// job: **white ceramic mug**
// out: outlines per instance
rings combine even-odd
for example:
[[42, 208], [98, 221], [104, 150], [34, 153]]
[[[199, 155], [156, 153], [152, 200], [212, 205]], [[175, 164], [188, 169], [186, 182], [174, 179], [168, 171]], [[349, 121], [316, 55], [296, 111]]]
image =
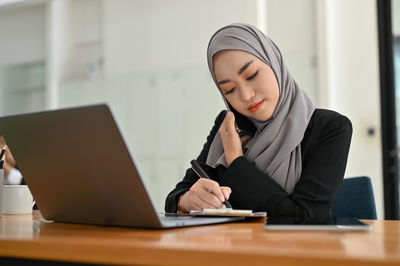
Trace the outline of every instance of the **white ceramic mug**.
[[3, 185], [3, 201], [2, 206], [3, 214], [28, 214], [32, 213], [32, 209], [35, 203], [33, 199], [32, 195], [27, 185]]

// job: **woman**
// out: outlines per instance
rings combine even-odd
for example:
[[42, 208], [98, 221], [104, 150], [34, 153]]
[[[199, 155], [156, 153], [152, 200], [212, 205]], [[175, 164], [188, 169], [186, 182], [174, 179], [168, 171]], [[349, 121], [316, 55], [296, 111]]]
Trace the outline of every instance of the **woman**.
[[209, 69], [227, 107], [228, 111], [223, 111], [217, 116], [215, 123], [197, 160], [212, 179], [199, 178], [192, 169], [188, 169], [184, 178], [166, 198], [165, 212], [185, 212], [207, 208], [224, 208], [223, 201], [228, 198], [233, 208], [267, 212], [268, 216], [321, 217], [329, 217], [339, 188], [344, 175], [350, 144], [352, 132], [351, 122], [344, 116], [329, 110], [317, 109], [305, 93], [297, 84], [289, 73], [283, 61], [278, 47], [264, 34], [252, 25], [244, 24], [233, 24], [222, 28], [215, 33], [210, 40], [207, 53]]

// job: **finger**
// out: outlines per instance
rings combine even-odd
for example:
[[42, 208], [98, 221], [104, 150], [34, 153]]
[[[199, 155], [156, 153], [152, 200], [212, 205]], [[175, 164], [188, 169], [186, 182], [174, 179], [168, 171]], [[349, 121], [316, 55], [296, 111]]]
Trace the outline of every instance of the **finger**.
[[234, 132], [236, 132], [235, 121], [235, 115], [231, 112], [230, 111], [226, 114], [223, 124], [222, 122], [222, 127], [225, 132], [225, 133], [232, 134]]
[[10, 171], [13, 167], [10, 166], [7, 162], [8, 161], [4, 161], [3, 170], [4, 168], [5, 175], [8, 175]]
[[232, 115], [233, 117], [233, 125], [235, 128], [234, 121], [234, 116], [232, 112], [228, 111], [225, 117], [220, 129], [220, 133], [225, 134], [230, 133], [232, 121]]
[[242, 136], [241, 135], [240, 140], [242, 145], [248, 141], [251, 137], [252, 136], [246, 135]]
[[203, 201], [198, 205], [203, 209], [218, 209], [222, 208], [223, 204], [221, 202], [221, 205], [216, 206], [205, 201]]
[[203, 209], [202, 204], [203, 202], [197, 194], [198, 193], [191, 193], [188, 197], [187, 201], [187, 205], [186, 209], [190, 211], [193, 210], [203, 211], [201, 210]]
[[16, 163], [14, 157], [13, 157], [11, 152], [7, 145], [5, 147], [6, 152], [5, 153], [5, 160], [9, 162], [8, 163], [14, 166], [16, 165]]
[[230, 187], [227, 187], [223, 186], [222, 185], [221, 190], [226, 200], [228, 200], [232, 191]]
[[198, 204], [192, 204], [192, 207], [189, 209], [192, 210], [202, 211], [204, 209]]
[[235, 117], [233, 113], [234, 112], [229, 111], [227, 114], [225, 120], [226, 118], [225, 129], [226, 129], [228, 133], [232, 134], [234, 133], [238, 133], [236, 132], [235, 121]]
[[[206, 208], [214, 209], [219, 208], [219, 207], [209, 203], [208, 201], [202, 199], [201, 196], [196, 194], [192, 199], [191, 201], [193, 202], [191, 204], [192, 208], [190, 209], [193, 209], [193, 207], [197, 210], [202, 210]], [[223, 205], [222, 203], [217, 203], [222, 205]], [[216, 201], [218, 202], [218, 200]]]
[[[199, 204], [199, 202], [204, 202], [207, 204], [212, 205], [212, 208], [220, 208], [222, 205], [222, 203], [225, 199], [219, 187], [218, 183], [212, 180], [203, 178], [200, 178], [190, 189], [190, 201], [194, 203]], [[218, 196], [213, 193], [216, 193], [219, 192], [221, 196]]]
[[208, 204], [214, 205], [213, 206], [213, 208], [218, 208], [223, 204], [221, 203], [225, 200], [223, 195], [221, 191], [222, 198], [220, 198], [214, 194], [211, 190], [211, 188], [216, 187], [220, 191], [218, 183], [212, 180], [207, 180], [206, 178], [203, 183], [199, 183], [202, 185], [200, 190], [196, 190], [196, 194], [200, 199]]
[[199, 196], [203, 203], [202, 206], [206, 206], [208, 208], [221, 208], [223, 204], [214, 194], [207, 192], [205, 193], [199, 195]]
[[204, 179], [202, 183], [202, 188], [206, 191], [210, 192], [216, 196], [219, 200], [221, 202], [223, 202], [225, 200], [224, 196], [221, 191], [219, 184], [215, 181], [207, 179]]

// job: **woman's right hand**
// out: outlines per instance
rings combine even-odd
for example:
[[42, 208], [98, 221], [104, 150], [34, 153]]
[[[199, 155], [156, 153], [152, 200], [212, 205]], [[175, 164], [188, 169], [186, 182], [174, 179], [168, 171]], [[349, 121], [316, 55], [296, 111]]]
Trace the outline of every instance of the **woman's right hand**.
[[220, 186], [216, 181], [204, 178], [200, 178], [197, 182], [193, 184], [189, 191], [186, 192], [180, 199], [178, 203], [179, 209], [183, 211], [188, 212], [191, 210], [198, 210], [200, 211], [206, 208], [216, 209], [225, 208], [224, 201], [228, 199], [231, 193], [231, 189], [228, 187]]

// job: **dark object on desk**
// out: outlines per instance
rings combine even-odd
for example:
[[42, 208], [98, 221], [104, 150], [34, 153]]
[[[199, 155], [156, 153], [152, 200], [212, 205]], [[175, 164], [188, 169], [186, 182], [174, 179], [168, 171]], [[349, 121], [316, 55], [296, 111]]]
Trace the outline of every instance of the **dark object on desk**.
[[[192, 160], [191, 162], [192, 168], [200, 178], [212, 179], [207, 175], [207, 174], [197, 162], [196, 160]], [[222, 203], [227, 207], [225, 208], [232, 208], [231, 204], [226, 200]]]
[[336, 217], [352, 217], [360, 219], [377, 219], [375, 203], [372, 185], [369, 177], [363, 176], [361, 177], [345, 178], [343, 181], [336, 200], [333, 207], [332, 215]]
[[4, 161], [0, 161], [0, 169], [3, 169], [4, 165]]
[[268, 217], [265, 223], [265, 229], [270, 230], [282, 231], [286, 230], [293, 231], [367, 231], [372, 229], [372, 226], [364, 223], [355, 218], [341, 217], [321, 218], [311, 217], [307, 218], [291, 217]]
[[[243, 220], [243, 217], [226, 217], [212, 218], [190, 217], [159, 217], [142, 180], [140, 173], [120, 131], [112, 113], [108, 105], [97, 105], [48, 111], [4, 117], [0, 117], [0, 130], [7, 139], [7, 143], [12, 150], [27, 184], [37, 204], [44, 219], [62, 222], [149, 228], [167, 228], [219, 223]], [[39, 149], [41, 156], [34, 156]], [[102, 144], [107, 142], [107, 150]], [[113, 167], [101, 167], [105, 165], [113, 165]]]

